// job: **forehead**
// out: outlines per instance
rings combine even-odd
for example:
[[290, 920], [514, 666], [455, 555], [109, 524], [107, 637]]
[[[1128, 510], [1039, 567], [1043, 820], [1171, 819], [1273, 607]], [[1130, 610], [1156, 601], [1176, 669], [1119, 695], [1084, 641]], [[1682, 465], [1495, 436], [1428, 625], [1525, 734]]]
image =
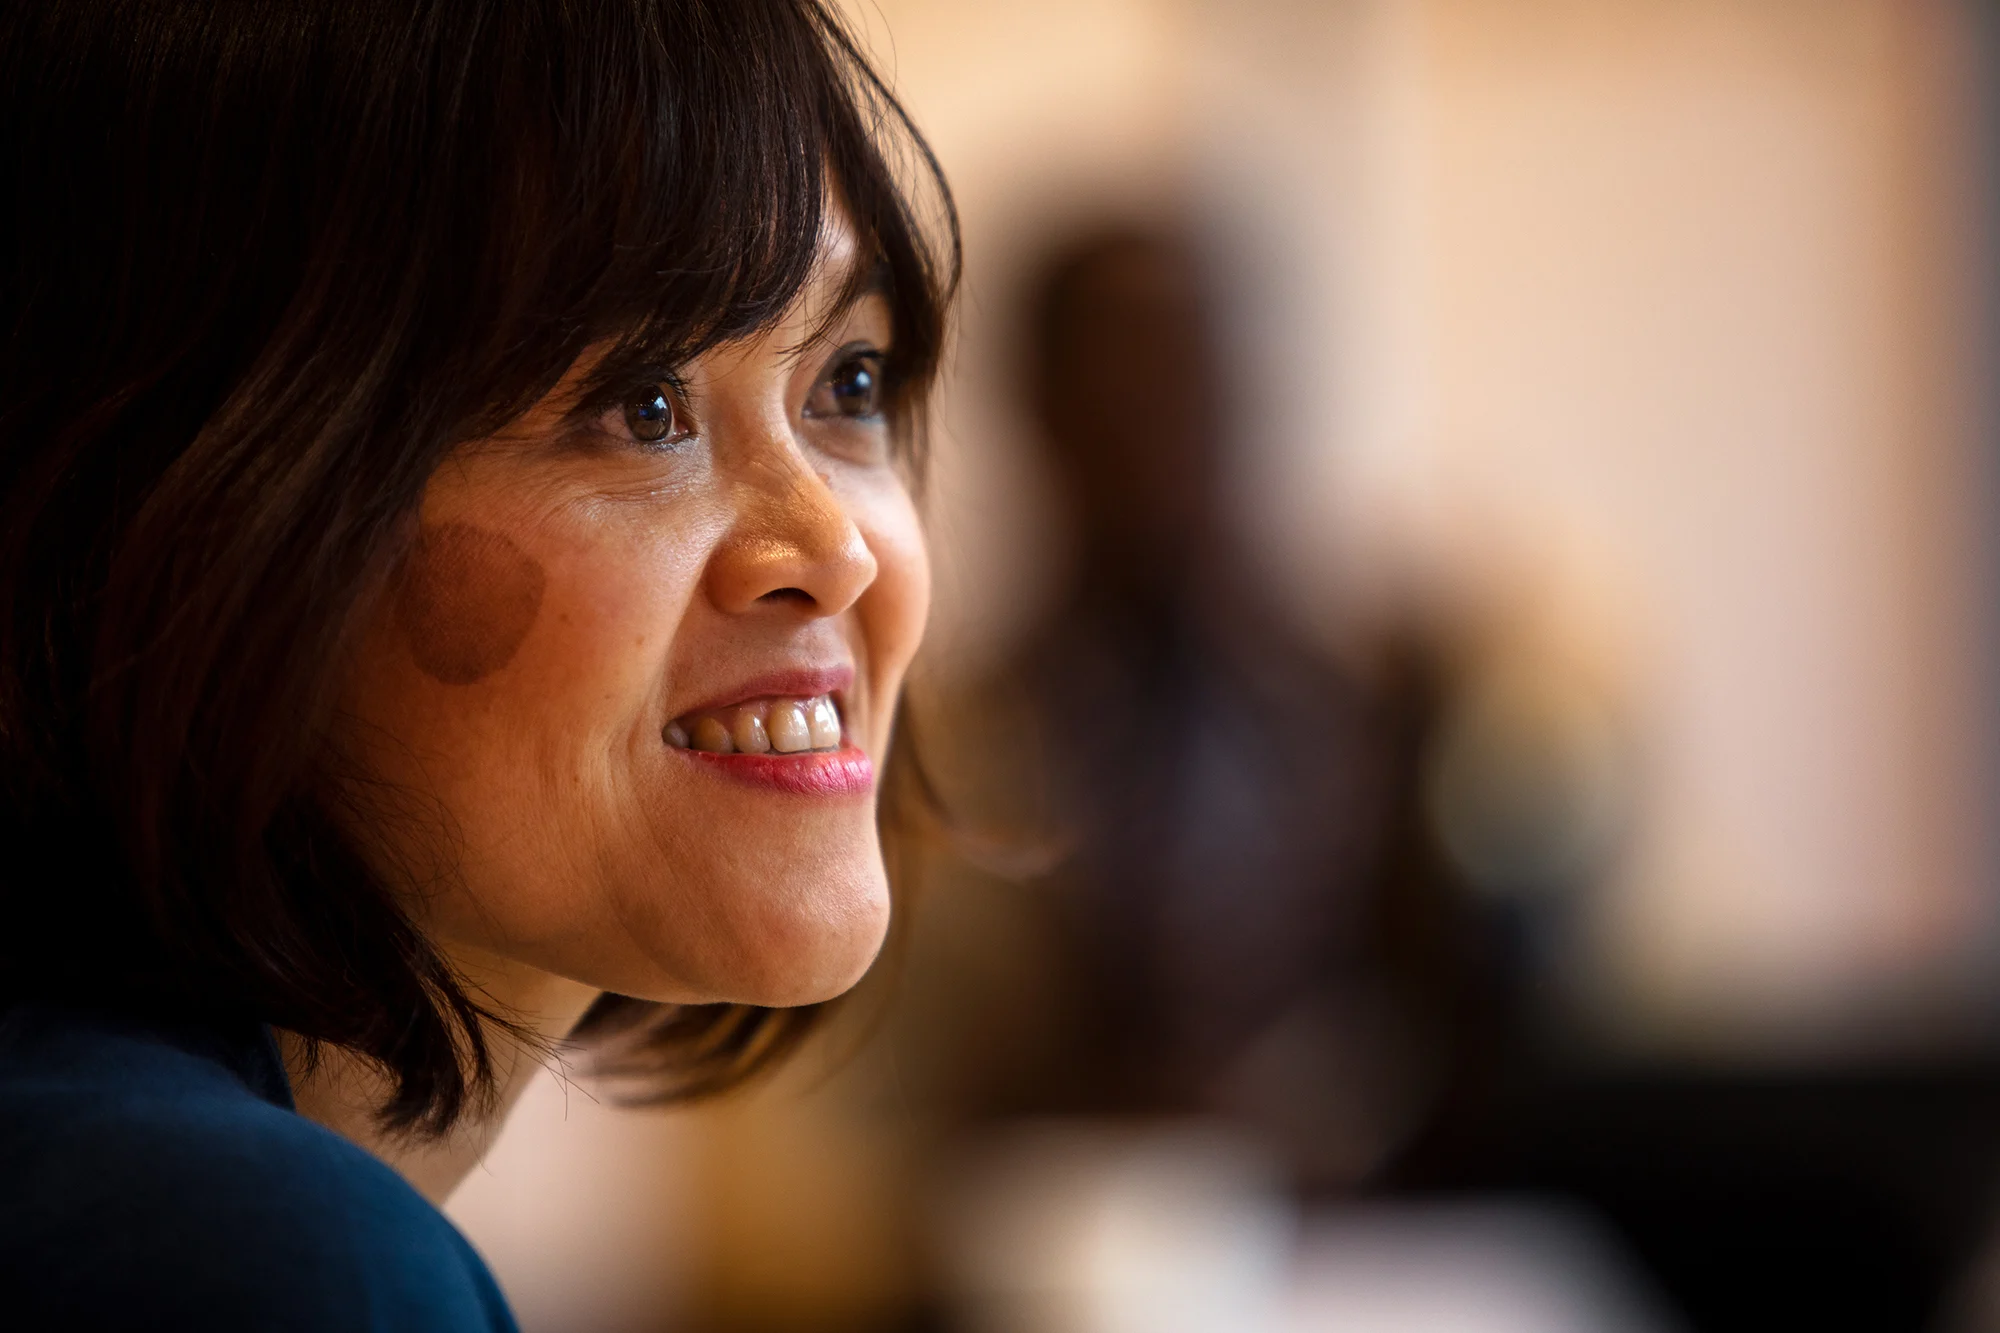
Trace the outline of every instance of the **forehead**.
[[783, 321], [796, 327], [801, 324], [814, 331], [848, 316], [878, 315], [886, 321], [890, 312], [885, 298], [887, 276], [874, 253], [863, 245], [846, 206], [835, 197], [824, 215], [813, 271]]
[[[824, 215], [812, 271], [783, 313], [764, 327], [711, 347], [702, 357], [738, 355], [756, 345], [782, 344], [799, 353], [837, 325], [865, 325], [876, 338], [888, 339], [894, 322], [887, 296], [886, 274], [857, 233], [847, 209], [835, 199]], [[629, 357], [616, 336], [593, 345], [571, 364], [543, 403], [573, 402], [602, 384], [592, 384], [625, 372]]]

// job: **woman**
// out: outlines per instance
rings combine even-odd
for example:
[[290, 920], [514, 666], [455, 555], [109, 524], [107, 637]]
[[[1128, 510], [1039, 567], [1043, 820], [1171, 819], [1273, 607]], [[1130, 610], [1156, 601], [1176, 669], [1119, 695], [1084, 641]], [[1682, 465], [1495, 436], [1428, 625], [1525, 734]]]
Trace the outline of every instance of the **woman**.
[[[0, 275], [0, 765], [5, 927], [0, 943], [0, 1287], [22, 1327], [470, 1329], [512, 1324], [484, 1267], [433, 1206], [476, 1159], [512, 1095], [553, 1044], [572, 1037], [643, 1094], [675, 1095], [721, 1087], [781, 1050], [873, 960], [889, 913], [876, 803], [903, 676], [923, 630], [928, 573], [913, 497], [917, 431], [957, 260], [950, 206], [923, 145], [818, 0], [69, 0], [0, 17]], [[908, 159], [930, 205], [901, 190], [892, 163]]]

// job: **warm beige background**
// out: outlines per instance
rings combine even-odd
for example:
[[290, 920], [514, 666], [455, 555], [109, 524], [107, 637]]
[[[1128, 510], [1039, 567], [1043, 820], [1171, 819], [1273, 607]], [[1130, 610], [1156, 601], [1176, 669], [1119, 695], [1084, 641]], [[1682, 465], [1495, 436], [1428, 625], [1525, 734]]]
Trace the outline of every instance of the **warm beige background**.
[[942, 449], [939, 665], [983, 660], [1031, 608], [1048, 550], [1001, 365], [1011, 278], [1044, 235], [1113, 201], [1144, 207], [1181, 189], [1239, 241], [1244, 328], [1264, 394], [1247, 497], [1304, 616], [1328, 624], [1419, 599], [1518, 625], [1540, 653], [1617, 693], [1641, 748], [1638, 843], [1602, 903], [1586, 967], [1611, 1026], [1649, 1041], [1808, 1052], [1930, 1031], [1988, 964], [1976, 734], [1982, 699], [1979, 471], [1971, 380], [1987, 355], [1970, 302], [1977, 252], [1967, 50], [1954, 7], [1931, 0], [1362, 0], [1348, 3], [881, 3], [868, 20], [962, 195], [969, 251], [965, 336]]

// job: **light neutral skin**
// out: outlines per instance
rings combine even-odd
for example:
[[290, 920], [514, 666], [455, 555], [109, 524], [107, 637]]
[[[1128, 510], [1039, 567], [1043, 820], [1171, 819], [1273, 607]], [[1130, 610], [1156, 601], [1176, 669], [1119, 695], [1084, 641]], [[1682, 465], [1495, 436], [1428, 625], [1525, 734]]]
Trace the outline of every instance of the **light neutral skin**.
[[[737, 781], [661, 739], [667, 723], [770, 673], [851, 668], [853, 682], [837, 697], [849, 742], [882, 762], [896, 701], [926, 620], [930, 577], [917, 511], [891, 448], [889, 423], [852, 392], [855, 358], [890, 346], [889, 308], [873, 294], [834, 311], [857, 258], [845, 220], [834, 219], [810, 287], [777, 327], [680, 368], [671, 440], [641, 440], [622, 407], [578, 414], [588, 353], [551, 393], [498, 435], [458, 448], [427, 485], [415, 560], [429, 562], [385, 591], [361, 635], [344, 694], [340, 749], [374, 781], [351, 789], [356, 837], [380, 872], [407, 888], [413, 917], [478, 992], [544, 1042], [560, 1041], [601, 991], [674, 1002], [811, 1003], [848, 989], [879, 951], [890, 907], [871, 794], [801, 795]], [[284, 1042], [301, 1110], [379, 1154], [437, 1200], [478, 1160], [500, 1117], [479, 1117], [439, 1143], [381, 1135], [370, 1118], [384, 1091], [372, 1070], [340, 1051], [306, 1071], [297, 1041]], [[541, 1065], [540, 1053], [502, 1043], [501, 1113]]]

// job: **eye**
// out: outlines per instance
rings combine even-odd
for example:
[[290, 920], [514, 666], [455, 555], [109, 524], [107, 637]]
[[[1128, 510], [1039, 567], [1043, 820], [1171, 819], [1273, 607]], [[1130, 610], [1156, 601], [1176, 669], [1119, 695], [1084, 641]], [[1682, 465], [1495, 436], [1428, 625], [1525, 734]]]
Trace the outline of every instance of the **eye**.
[[858, 345], [842, 348], [835, 356], [809, 394], [805, 407], [806, 414], [813, 417], [870, 420], [880, 416], [884, 407], [883, 354], [872, 346]]
[[663, 443], [685, 433], [677, 417], [673, 398], [664, 385], [650, 384], [636, 388], [627, 396], [620, 409], [625, 429], [639, 442], [651, 444]]

